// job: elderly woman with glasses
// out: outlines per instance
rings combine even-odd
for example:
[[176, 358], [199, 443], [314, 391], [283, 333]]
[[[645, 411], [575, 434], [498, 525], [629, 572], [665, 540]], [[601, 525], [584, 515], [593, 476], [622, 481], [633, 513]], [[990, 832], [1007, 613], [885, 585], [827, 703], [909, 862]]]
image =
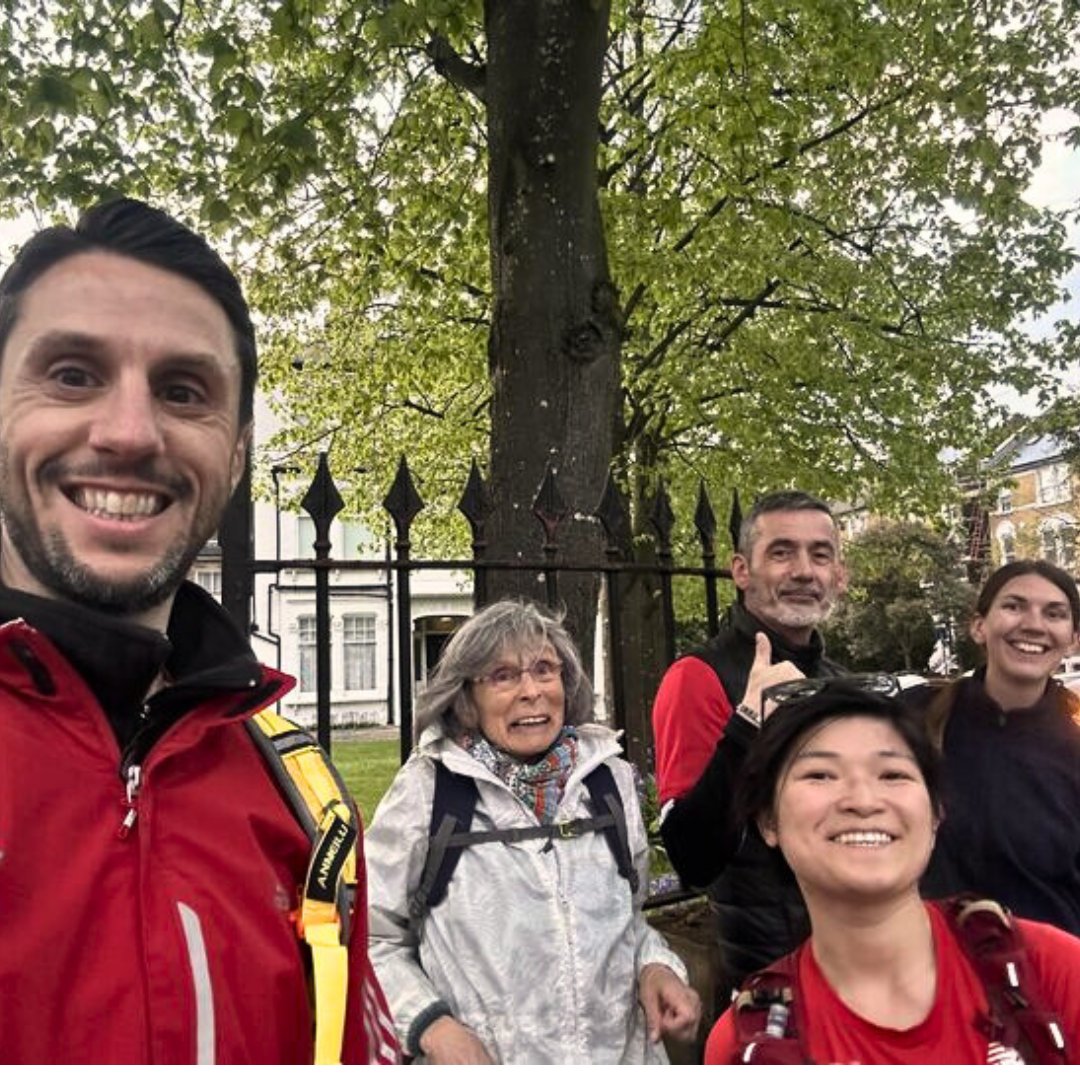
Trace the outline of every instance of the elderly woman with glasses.
[[592, 723], [593, 692], [573, 643], [559, 621], [526, 602], [502, 601], [478, 612], [455, 633], [417, 704], [418, 745], [380, 804], [366, 840], [372, 959], [408, 1053], [434, 1064], [657, 1063], [665, 1061], [661, 1037], [693, 1038], [700, 1015], [698, 997], [686, 984], [684, 966], [642, 915], [648, 868], [647, 840], [632, 775], [611, 729]]
[[908, 713], [893, 676], [875, 675], [777, 684], [765, 690], [762, 730], [746, 758], [738, 795], [739, 817], [781, 855], [797, 881], [809, 914], [811, 934], [802, 947], [750, 979], [708, 1038], [706, 1064], [1064, 1064], [1080, 1062], [1080, 940], [1055, 927], [1012, 917], [990, 900], [965, 898], [929, 903], [919, 896], [919, 882], [930, 858], [942, 813], [939, 757], [921, 721]]

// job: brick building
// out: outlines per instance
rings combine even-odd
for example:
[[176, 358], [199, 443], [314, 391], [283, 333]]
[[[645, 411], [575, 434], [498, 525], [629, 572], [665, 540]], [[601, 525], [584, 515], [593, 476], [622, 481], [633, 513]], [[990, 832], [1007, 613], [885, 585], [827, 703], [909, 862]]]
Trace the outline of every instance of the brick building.
[[993, 468], [1003, 470], [1006, 478], [988, 507], [987, 522], [988, 559], [994, 566], [1020, 558], [1043, 558], [1077, 575], [1078, 568], [1077, 528], [1080, 521], [1080, 488], [1074, 468], [1066, 461], [1061, 443], [1052, 436], [1019, 434], [1009, 438], [997, 449], [990, 463]]

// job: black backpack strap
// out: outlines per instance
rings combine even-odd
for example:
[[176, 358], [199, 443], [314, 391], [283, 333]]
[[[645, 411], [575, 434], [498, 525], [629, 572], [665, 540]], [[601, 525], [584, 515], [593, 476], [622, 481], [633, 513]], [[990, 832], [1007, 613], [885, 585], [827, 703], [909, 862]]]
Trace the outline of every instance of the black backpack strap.
[[608, 764], [601, 764], [583, 779], [593, 805], [593, 818], [598, 821], [608, 814], [613, 818], [609, 827], [604, 827], [604, 835], [615, 859], [619, 874], [627, 880], [633, 893], [638, 890], [639, 878], [631, 853], [624, 807], [613, 773]]
[[410, 901], [410, 913], [414, 920], [421, 921], [431, 907], [437, 906], [445, 897], [448, 884], [463, 850], [462, 843], [450, 844], [453, 836], [468, 835], [479, 794], [475, 781], [470, 777], [451, 771], [440, 761], [434, 761], [435, 781], [429, 832], [428, 850], [418, 889]]
[[730, 1064], [777, 1065], [801, 1065], [813, 1063], [802, 1044], [796, 1013], [798, 979], [797, 952], [783, 957], [767, 968], [749, 977], [736, 996], [732, 1006], [736, 1047]]
[[632, 859], [623, 804], [610, 768], [603, 763], [584, 779], [593, 810], [591, 817], [523, 828], [469, 831], [479, 794], [475, 781], [470, 777], [451, 771], [441, 762], [435, 762], [435, 782], [429, 831], [428, 850], [419, 885], [410, 902], [410, 916], [418, 922], [445, 898], [448, 885], [463, 851], [467, 847], [494, 842], [515, 843], [533, 839], [572, 839], [591, 832], [602, 831], [615, 859], [619, 874], [627, 880], [633, 892], [637, 890], [639, 878]]
[[1042, 1001], [1022, 935], [1010, 913], [998, 902], [969, 895], [963, 895], [938, 902], [962, 948], [982, 982], [988, 1002], [988, 1015], [980, 1019], [980, 1027], [989, 1039], [1016, 1050], [1027, 1064], [1061, 1065], [1067, 1062], [1064, 1028], [1059, 1017], [1046, 1007]]
[[590, 833], [612, 828], [616, 822], [614, 816], [609, 813], [600, 816], [559, 822], [529, 827], [487, 830], [465, 833], [452, 832], [445, 841], [445, 848], [456, 849], [496, 842], [515, 843], [535, 839], [573, 839]]

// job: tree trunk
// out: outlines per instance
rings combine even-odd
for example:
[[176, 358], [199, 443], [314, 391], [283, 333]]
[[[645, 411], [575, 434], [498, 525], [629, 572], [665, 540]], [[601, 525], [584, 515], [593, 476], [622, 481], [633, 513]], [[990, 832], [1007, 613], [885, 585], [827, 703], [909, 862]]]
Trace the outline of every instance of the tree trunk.
[[648, 517], [655, 488], [648, 487], [660, 472], [654, 445], [648, 435], [638, 435], [631, 448], [620, 444], [621, 458], [634, 463], [629, 472], [631, 513], [628, 534], [622, 541], [623, 549], [633, 561], [645, 565], [626, 580], [622, 591], [621, 624], [623, 630], [622, 651], [624, 670], [624, 713], [622, 724], [626, 732], [626, 744], [628, 757], [645, 773], [653, 773], [651, 713], [658, 687], [669, 660], [665, 638], [661, 577], [655, 572], [644, 567], [657, 563], [656, 544]]
[[[597, 159], [602, 68], [607, 39], [609, 3], [586, 0], [490, 0], [484, 5], [488, 54], [485, 88], [489, 145], [489, 228], [494, 304], [488, 354], [493, 384], [491, 484], [495, 508], [488, 549], [494, 558], [534, 560], [541, 554], [542, 532], [530, 509], [549, 463], [571, 514], [556, 535], [561, 559], [602, 564], [605, 543], [598, 523], [582, 519], [598, 504], [611, 458], [619, 381], [620, 322], [617, 295], [610, 279], [598, 198]], [[594, 574], [560, 575], [559, 590], [569, 626], [590, 668], [598, 586]], [[546, 596], [541, 574], [506, 572], [493, 579], [492, 595]]]

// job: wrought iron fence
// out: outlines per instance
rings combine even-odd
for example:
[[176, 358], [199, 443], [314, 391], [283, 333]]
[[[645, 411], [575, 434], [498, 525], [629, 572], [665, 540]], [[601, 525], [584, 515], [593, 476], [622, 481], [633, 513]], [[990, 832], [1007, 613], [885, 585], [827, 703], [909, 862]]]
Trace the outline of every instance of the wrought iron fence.
[[[330, 527], [345, 505], [323, 453], [310, 486], [301, 503], [315, 528], [314, 559], [254, 558], [250, 501], [234, 500], [221, 533], [223, 602], [242, 625], [250, 625], [256, 577], [292, 569], [312, 572], [315, 604], [316, 730], [321, 745], [331, 748], [331, 576], [336, 571], [379, 569], [392, 579], [397, 689], [401, 760], [411, 752], [413, 733], [413, 644], [412, 576], [422, 570], [459, 570], [472, 574], [474, 607], [492, 600], [490, 579], [496, 570], [533, 570], [543, 576], [547, 603], [558, 606], [560, 574], [574, 572], [596, 573], [606, 586], [608, 626], [606, 658], [611, 697], [609, 714], [623, 720], [626, 716], [626, 669], [621, 622], [623, 584], [630, 575], [654, 574], [660, 594], [665, 662], [670, 664], [676, 653], [674, 581], [679, 576], [699, 579], [703, 592], [706, 634], [716, 634], [719, 622], [718, 580], [730, 578], [729, 570], [716, 567], [715, 541], [718, 522], [703, 482], [700, 486], [694, 517], [700, 563], [677, 566], [671, 541], [677, 520], [662, 482], [657, 491], [648, 516], [653, 543], [652, 558], [627, 558], [620, 545], [628, 515], [627, 499], [610, 475], [596, 508], [572, 508], [563, 499], [554, 470], [548, 469], [530, 509], [540, 525], [536, 558], [501, 561], [488, 558], [486, 526], [495, 508], [487, 484], [474, 462], [457, 506], [472, 533], [470, 559], [432, 559], [412, 555], [411, 526], [425, 507], [404, 457], [383, 505], [393, 525], [392, 549], [383, 560], [332, 558]], [[607, 542], [603, 561], [595, 563], [568, 562], [561, 555], [560, 530], [569, 514], [583, 510], [603, 527]], [[626, 747], [632, 761], [648, 770], [649, 719], [640, 717]], [[736, 493], [728, 523], [733, 547], [742, 515]]]

